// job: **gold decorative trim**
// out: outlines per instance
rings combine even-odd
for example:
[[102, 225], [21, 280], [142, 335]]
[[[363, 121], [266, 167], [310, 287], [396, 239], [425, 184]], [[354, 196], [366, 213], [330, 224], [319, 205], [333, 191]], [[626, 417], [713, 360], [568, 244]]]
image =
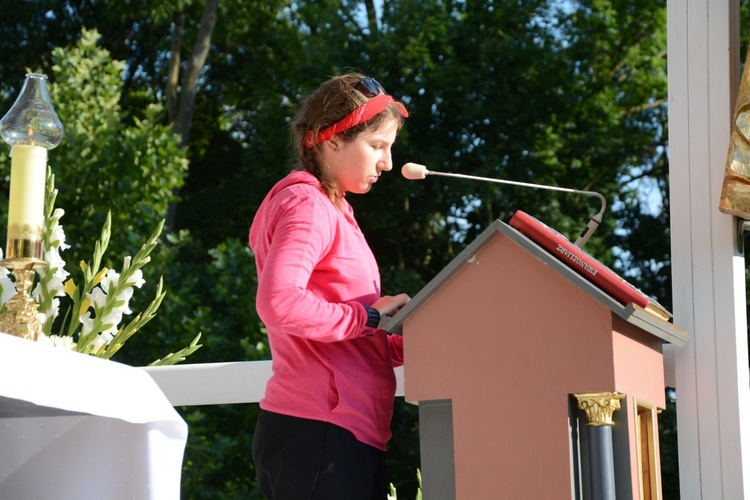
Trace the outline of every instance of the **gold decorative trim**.
[[620, 400], [627, 396], [617, 392], [601, 392], [599, 393], [584, 393], [572, 394], [576, 397], [578, 404], [578, 408], [585, 412], [588, 420], [587, 425], [592, 426], [614, 426], [613, 417], [614, 411], [620, 409]]
[[20, 239], [41, 240], [43, 232], [43, 225], [35, 225], [25, 224], [21, 225], [17, 224], [13, 224], [8, 227], [8, 234], [10, 238], [16, 239]]

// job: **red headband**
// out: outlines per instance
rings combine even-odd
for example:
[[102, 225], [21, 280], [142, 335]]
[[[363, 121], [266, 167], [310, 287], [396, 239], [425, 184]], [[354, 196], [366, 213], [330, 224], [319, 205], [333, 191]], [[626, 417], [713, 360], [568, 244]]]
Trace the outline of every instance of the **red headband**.
[[334, 124], [322, 130], [318, 133], [317, 140], [313, 142], [312, 131], [309, 130], [304, 140], [304, 145], [307, 149], [311, 149], [315, 144], [328, 141], [334, 136], [367, 121], [386, 109], [390, 103], [394, 103], [397, 107], [401, 115], [405, 118], [409, 116], [408, 112], [403, 104], [395, 100], [392, 96], [385, 94], [380, 94], [370, 99], [340, 120]]

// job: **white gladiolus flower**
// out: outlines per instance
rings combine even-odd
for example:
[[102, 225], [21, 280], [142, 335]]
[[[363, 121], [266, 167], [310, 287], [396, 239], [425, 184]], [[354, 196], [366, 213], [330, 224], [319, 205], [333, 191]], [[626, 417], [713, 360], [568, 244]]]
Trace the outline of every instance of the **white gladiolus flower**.
[[48, 311], [44, 311], [45, 317], [55, 317], [59, 314], [60, 300], [56, 298], [54, 298], [51, 302], [51, 306]]
[[[132, 297], [133, 297], [134, 291], [132, 287], [129, 287], [124, 289], [117, 295], [116, 299], [124, 302], [124, 309], [127, 309], [127, 306]], [[131, 311], [124, 311], [129, 314]]]
[[65, 263], [61, 256], [60, 256], [59, 252], [56, 248], [44, 251], [44, 257], [47, 262], [50, 269], [64, 267]]
[[[16, 290], [15, 286], [13, 282], [10, 278], [10, 272], [7, 268], [1, 267], [0, 270], [0, 306], [5, 304], [16, 294]], [[0, 251], [0, 261], [3, 257], [3, 253], [1, 248]]]
[[56, 347], [60, 347], [72, 350], [76, 349], [76, 344], [71, 337], [66, 335], [64, 336], [52, 335], [48, 337], [42, 333], [38, 338], [36, 342], [46, 345], [50, 345]]
[[16, 291], [14, 283], [10, 278], [10, 274], [7, 268], [2, 268], [0, 271], [0, 287], [1, 291], [0, 296], [0, 305], [8, 303], [12, 297], [16, 295]]
[[104, 316], [101, 322], [102, 325], [112, 325], [105, 331], [112, 332], [112, 334], [116, 333], [119, 324], [122, 318], [124, 311], [120, 308], [116, 308]]
[[106, 273], [100, 284], [101, 289], [108, 294], [110, 286], [116, 287], [118, 283], [120, 275], [115, 270], [109, 269]]
[[59, 219], [64, 215], [64, 210], [60, 209], [55, 209], [53, 214], [53, 218], [57, 218], [58, 222], [53, 228], [52, 231], [51, 244], [54, 246], [56, 243], [62, 251], [71, 247], [65, 243], [65, 235], [64, 231], [62, 227], [59, 223]]
[[107, 294], [99, 287], [95, 287], [87, 296], [91, 301], [95, 309], [100, 309], [104, 307], [106, 303], [107, 298]]
[[139, 269], [133, 273], [128, 283], [129, 284], [138, 288], [141, 288], [144, 283], [145, 285], [145, 280], [143, 279], [143, 275], [142, 271]]
[[103, 332], [98, 335], [89, 345], [91, 345], [93, 352], [96, 352], [104, 346], [108, 345], [111, 341], [114, 335], [107, 331], [108, 332]]
[[79, 318], [79, 320], [82, 324], [81, 336], [85, 336], [91, 332], [93, 328], [93, 324], [94, 320], [91, 316], [91, 312], [87, 311], [86, 313]]

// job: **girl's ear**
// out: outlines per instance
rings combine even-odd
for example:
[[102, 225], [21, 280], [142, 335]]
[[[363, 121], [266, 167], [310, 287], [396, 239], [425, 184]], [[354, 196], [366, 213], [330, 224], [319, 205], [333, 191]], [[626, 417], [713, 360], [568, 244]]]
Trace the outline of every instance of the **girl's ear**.
[[335, 137], [326, 142], [326, 144], [330, 149], [333, 153], [338, 153], [340, 149], [340, 141]]

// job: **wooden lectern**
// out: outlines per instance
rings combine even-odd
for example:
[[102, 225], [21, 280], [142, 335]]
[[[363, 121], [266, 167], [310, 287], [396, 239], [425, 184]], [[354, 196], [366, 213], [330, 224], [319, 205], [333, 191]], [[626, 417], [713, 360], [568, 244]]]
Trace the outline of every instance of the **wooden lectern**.
[[[420, 404], [421, 465], [424, 497], [431, 500], [535, 499], [606, 498], [614, 487], [618, 498], [661, 498], [656, 409], [665, 407], [662, 342], [684, 345], [687, 339], [685, 332], [640, 305], [621, 302], [520, 231], [500, 221], [495, 221], [385, 325], [386, 330], [403, 334], [405, 347], [405, 400]], [[590, 434], [590, 424], [612, 432], [608, 443], [602, 448], [599, 434]], [[610, 471], [605, 460], [596, 454], [602, 451], [610, 456]]]

